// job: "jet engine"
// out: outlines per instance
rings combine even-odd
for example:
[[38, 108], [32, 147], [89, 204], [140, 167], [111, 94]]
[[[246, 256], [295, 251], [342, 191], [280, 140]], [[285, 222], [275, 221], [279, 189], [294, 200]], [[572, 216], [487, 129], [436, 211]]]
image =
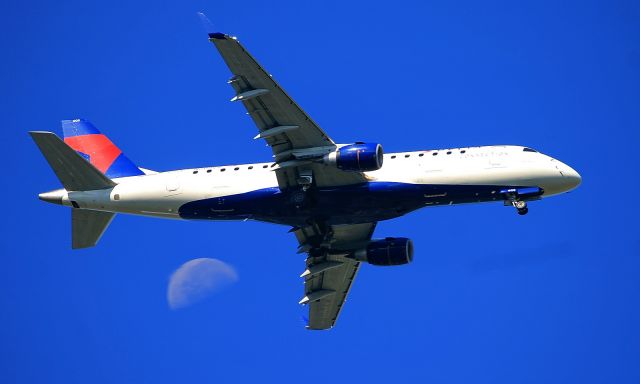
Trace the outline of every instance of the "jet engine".
[[357, 143], [344, 146], [324, 156], [323, 161], [326, 164], [331, 165], [346, 171], [356, 171], [358, 172], [373, 171], [380, 169], [383, 164], [383, 149], [381, 145], [376, 143]]
[[354, 252], [353, 256], [356, 260], [366, 262], [373, 265], [385, 266], [400, 265], [410, 263], [413, 258], [413, 243], [410, 239], [398, 237], [398, 238], [389, 237], [384, 239], [370, 241], [366, 248]]

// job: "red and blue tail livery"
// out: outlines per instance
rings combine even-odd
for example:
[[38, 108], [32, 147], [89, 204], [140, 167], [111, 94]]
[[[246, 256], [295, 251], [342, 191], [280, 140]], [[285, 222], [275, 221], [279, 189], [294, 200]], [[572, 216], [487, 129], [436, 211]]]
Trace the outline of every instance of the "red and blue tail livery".
[[67, 145], [75, 150], [88, 161], [109, 178], [116, 178], [141, 175], [144, 174], [127, 156], [89, 121], [82, 119], [76, 119], [72, 120], [63, 120], [62, 125], [64, 141]]

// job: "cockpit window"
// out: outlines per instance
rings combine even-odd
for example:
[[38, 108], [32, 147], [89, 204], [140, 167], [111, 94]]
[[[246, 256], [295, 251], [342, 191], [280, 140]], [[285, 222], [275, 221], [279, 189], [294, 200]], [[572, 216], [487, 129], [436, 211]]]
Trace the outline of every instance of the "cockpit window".
[[532, 152], [537, 153], [537, 151], [531, 148], [528, 148], [526, 147], [522, 149], [524, 150], [522, 151], [527, 152]]

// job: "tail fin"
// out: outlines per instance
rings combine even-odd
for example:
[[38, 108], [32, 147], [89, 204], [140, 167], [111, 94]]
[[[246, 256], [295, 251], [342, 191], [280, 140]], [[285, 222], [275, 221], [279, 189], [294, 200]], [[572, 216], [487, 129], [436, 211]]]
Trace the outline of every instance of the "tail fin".
[[64, 138], [64, 142], [70, 147], [77, 151], [78, 153], [109, 178], [115, 178], [142, 175], [144, 174], [125, 154], [92, 124], [88, 121], [83, 119], [76, 119], [72, 120], [63, 120], [62, 125]]

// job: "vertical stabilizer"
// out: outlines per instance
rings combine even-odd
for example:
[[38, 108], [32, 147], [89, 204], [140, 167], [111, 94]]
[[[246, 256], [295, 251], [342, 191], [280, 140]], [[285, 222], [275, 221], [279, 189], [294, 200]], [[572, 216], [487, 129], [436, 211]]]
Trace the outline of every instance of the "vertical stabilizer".
[[73, 120], [63, 120], [62, 125], [64, 140], [66, 144], [78, 152], [78, 153], [109, 178], [114, 178], [143, 175], [144, 173], [105, 135], [100, 132], [91, 122], [83, 119], [75, 119]]

